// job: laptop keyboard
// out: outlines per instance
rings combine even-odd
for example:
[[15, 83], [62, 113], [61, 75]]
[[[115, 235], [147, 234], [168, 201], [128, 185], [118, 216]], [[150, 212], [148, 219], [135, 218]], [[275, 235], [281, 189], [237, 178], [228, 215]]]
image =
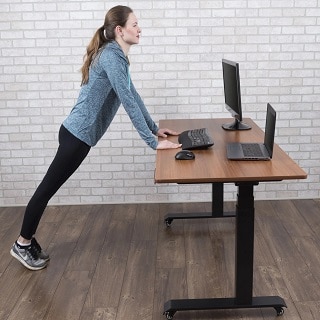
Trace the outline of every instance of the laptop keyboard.
[[178, 140], [182, 145], [182, 149], [186, 149], [190, 150], [195, 149], [205, 149], [212, 146], [214, 143], [210, 136], [209, 136], [207, 128], [202, 128], [200, 129], [196, 129], [188, 130], [183, 132], [179, 135]]
[[245, 157], [263, 157], [264, 155], [259, 145], [260, 144], [248, 144], [242, 143], [242, 149]]

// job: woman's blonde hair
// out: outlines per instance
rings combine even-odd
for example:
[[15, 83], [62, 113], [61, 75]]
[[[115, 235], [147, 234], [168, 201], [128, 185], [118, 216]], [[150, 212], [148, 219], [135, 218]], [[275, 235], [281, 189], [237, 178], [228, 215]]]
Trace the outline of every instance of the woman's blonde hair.
[[89, 68], [92, 62], [98, 51], [102, 46], [111, 41], [115, 40], [115, 28], [118, 26], [124, 27], [128, 19], [129, 14], [133, 12], [131, 8], [124, 6], [119, 5], [110, 9], [106, 14], [104, 22], [104, 25], [99, 28], [95, 33], [89, 44], [86, 49], [86, 53], [84, 56], [84, 61], [83, 65], [81, 69], [82, 77], [81, 86], [87, 83], [89, 79]]

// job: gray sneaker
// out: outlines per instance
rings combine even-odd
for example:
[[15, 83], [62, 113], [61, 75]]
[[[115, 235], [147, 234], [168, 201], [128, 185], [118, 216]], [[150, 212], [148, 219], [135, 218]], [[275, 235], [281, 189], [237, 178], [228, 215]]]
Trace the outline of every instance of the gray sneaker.
[[38, 254], [38, 257], [43, 260], [47, 262], [51, 259], [50, 258], [48, 254], [42, 249], [40, 245], [34, 237], [31, 240], [31, 244], [35, 249]]
[[39, 257], [38, 253], [37, 252], [34, 247], [34, 246], [31, 245], [25, 248], [20, 248], [17, 244], [15, 241], [10, 251], [10, 254], [19, 261], [27, 268], [31, 270], [40, 270], [46, 267], [47, 266], [47, 262]]

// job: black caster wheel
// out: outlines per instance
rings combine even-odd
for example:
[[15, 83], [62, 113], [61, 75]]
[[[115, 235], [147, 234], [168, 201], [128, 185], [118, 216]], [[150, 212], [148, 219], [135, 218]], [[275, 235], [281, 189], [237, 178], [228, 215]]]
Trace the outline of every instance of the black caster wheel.
[[174, 312], [166, 311], [168, 312], [164, 312], [164, 314], [166, 317], [166, 319], [171, 320], [173, 319]]
[[275, 307], [276, 313], [277, 311], [277, 316], [282, 316], [284, 313], [284, 308], [282, 307]]
[[167, 227], [170, 227], [173, 220], [174, 219], [167, 218], [166, 220], [165, 218], [165, 223]]

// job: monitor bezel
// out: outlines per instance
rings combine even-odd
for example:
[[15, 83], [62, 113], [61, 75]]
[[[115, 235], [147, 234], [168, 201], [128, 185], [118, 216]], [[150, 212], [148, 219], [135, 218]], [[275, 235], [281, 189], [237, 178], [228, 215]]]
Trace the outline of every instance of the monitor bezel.
[[[222, 59], [223, 82], [224, 90], [225, 103], [225, 107], [231, 115], [235, 120], [231, 123], [227, 123], [222, 126], [225, 130], [247, 130], [252, 128], [241, 120], [243, 120], [242, 114], [241, 93], [239, 63], [226, 59]], [[231, 106], [227, 103], [226, 86], [225, 66], [229, 66], [235, 68], [236, 86], [235, 91], [236, 89], [237, 101], [237, 106]]]

